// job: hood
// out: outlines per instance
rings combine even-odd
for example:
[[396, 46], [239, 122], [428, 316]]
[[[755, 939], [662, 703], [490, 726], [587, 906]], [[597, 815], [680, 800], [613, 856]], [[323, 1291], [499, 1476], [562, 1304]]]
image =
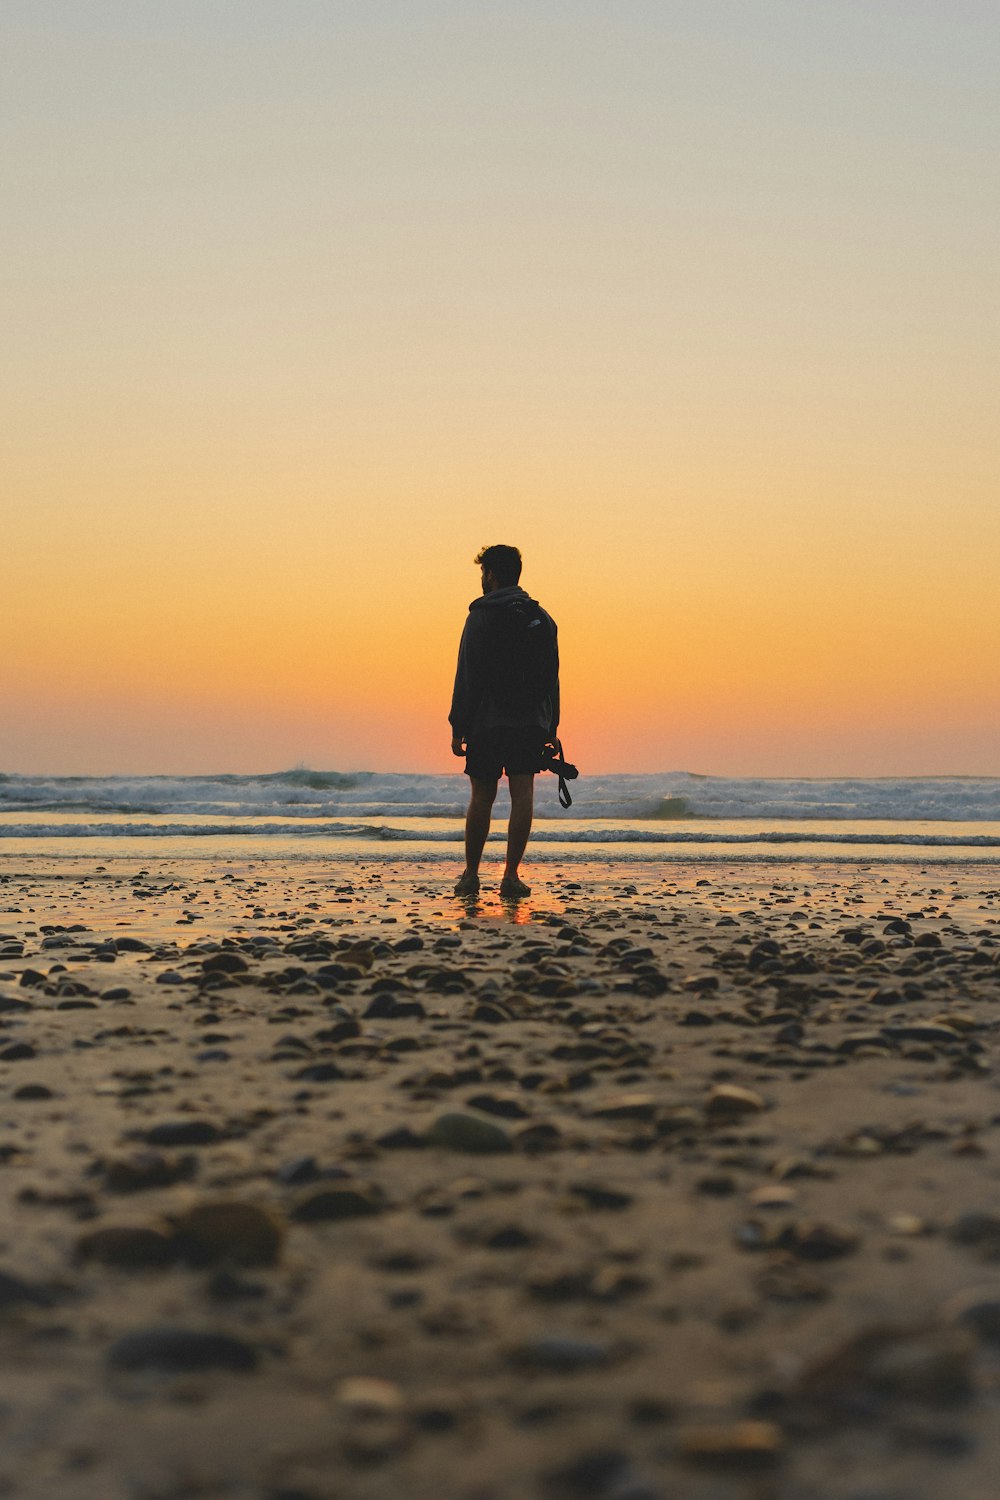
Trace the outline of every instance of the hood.
[[513, 601], [519, 599], [525, 600], [538, 608], [537, 601], [533, 600], [519, 585], [501, 587], [486, 595], [482, 595], [473, 600], [469, 607], [470, 611], [484, 609], [502, 608]]

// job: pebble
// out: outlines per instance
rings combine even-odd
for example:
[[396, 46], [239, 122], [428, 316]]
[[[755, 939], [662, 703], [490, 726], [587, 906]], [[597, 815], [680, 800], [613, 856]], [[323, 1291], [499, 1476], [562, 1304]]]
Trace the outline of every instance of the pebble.
[[607, 1365], [612, 1360], [612, 1348], [606, 1341], [580, 1338], [568, 1335], [550, 1334], [540, 1336], [519, 1345], [512, 1352], [512, 1358], [517, 1364], [558, 1373], [570, 1373], [583, 1369]]
[[194, 1205], [173, 1221], [176, 1241], [186, 1258], [199, 1265], [212, 1265], [221, 1261], [240, 1266], [272, 1265], [279, 1259], [284, 1237], [284, 1227], [280, 1219], [269, 1209], [250, 1202], [219, 1200]]
[[21, 1306], [49, 1306], [53, 1299], [51, 1295], [43, 1288], [7, 1271], [0, 1270], [0, 1313]]
[[883, 1028], [883, 1035], [894, 1041], [909, 1041], [944, 1044], [962, 1041], [960, 1033], [950, 1025], [923, 1023], [910, 1023], [912, 1024], [888, 1025]]
[[790, 1236], [791, 1247], [799, 1258], [810, 1260], [827, 1260], [850, 1254], [859, 1247], [860, 1237], [852, 1232], [823, 1222], [808, 1222], [794, 1227]]
[[634, 1201], [633, 1194], [602, 1183], [586, 1180], [578, 1180], [569, 1184], [569, 1193], [572, 1201], [592, 1210], [603, 1210], [620, 1211], [629, 1207]]
[[531, 1114], [517, 1094], [510, 1091], [493, 1091], [477, 1093], [466, 1100], [468, 1107], [500, 1118], [517, 1119], [526, 1119]]
[[93, 1260], [123, 1269], [137, 1270], [166, 1267], [177, 1258], [178, 1248], [169, 1227], [141, 1225], [109, 1225], [90, 1230], [79, 1237], [76, 1243], [76, 1256], [83, 1261]]
[[218, 1140], [221, 1133], [216, 1125], [206, 1119], [193, 1118], [164, 1122], [148, 1130], [145, 1135], [145, 1139], [148, 1144], [156, 1146], [190, 1146], [210, 1144]]
[[591, 1112], [594, 1118], [614, 1121], [619, 1120], [649, 1121], [655, 1118], [657, 1106], [654, 1097], [648, 1094], [635, 1093], [618, 1095], [605, 1100], [594, 1107]]
[[970, 1329], [985, 1343], [1000, 1347], [1000, 1288], [991, 1287], [979, 1289], [971, 1289], [957, 1294], [946, 1302], [938, 1315], [943, 1322], [956, 1324]]
[[305, 1223], [341, 1220], [376, 1215], [386, 1207], [385, 1197], [381, 1189], [374, 1184], [356, 1180], [346, 1180], [306, 1192], [296, 1201], [291, 1210], [291, 1219]]
[[489, 1154], [507, 1152], [513, 1148], [508, 1132], [493, 1121], [461, 1112], [449, 1112], [439, 1116], [425, 1133], [425, 1140], [429, 1145], [474, 1154]]
[[949, 1228], [948, 1236], [955, 1244], [977, 1250], [982, 1258], [990, 1261], [1000, 1259], [1000, 1216], [978, 1211], [963, 1213]]
[[335, 1409], [341, 1431], [341, 1445], [348, 1459], [368, 1465], [385, 1461], [405, 1447], [411, 1436], [404, 1395], [400, 1388], [388, 1380], [371, 1377], [350, 1377], [340, 1382], [335, 1393]]
[[872, 1398], [904, 1399], [932, 1406], [951, 1406], [967, 1400], [972, 1393], [974, 1338], [963, 1328], [897, 1327], [874, 1325], [833, 1348], [804, 1370], [798, 1384], [799, 1393], [809, 1400], [861, 1412], [870, 1411]]
[[963, 1402], [971, 1396], [973, 1387], [972, 1339], [963, 1330], [945, 1331], [933, 1330], [889, 1342], [872, 1355], [868, 1367], [868, 1376], [875, 1387], [890, 1394], [932, 1405], [951, 1405]]
[[759, 1113], [767, 1108], [766, 1101], [754, 1091], [737, 1085], [727, 1084], [717, 1084], [710, 1090], [705, 1103], [705, 1113], [710, 1118], [731, 1117]]
[[223, 950], [209, 956], [202, 960], [202, 969], [207, 974], [214, 974], [218, 973], [227, 974], [246, 973], [249, 969], [248, 961], [238, 953], [232, 950]]
[[134, 1331], [117, 1339], [108, 1350], [108, 1363], [113, 1369], [124, 1371], [158, 1370], [167, 1373], [185, 1373], [211, 1369], [221, 1369], [247, 1373], [256, 1369], [259, 1359], [257, 1351], [245, 1341], [226, 1334], [169, 1326], [157, 1326]]
[[781, 1428], [771, 1422], [746, 1420], [728, 1424], [701, 1424], [682, 1427], [677, 1436], [675, 1450], [680, 1461], [694, 1465], [741, 1471], [766, 1469], [775, 1466], [783, 1457], [786, 1446], [785, 1435]]
[[196, 1159], [192, 1156], [175, 1156], [155, 1151], [137, 1151], [128, 1155], [110, 1159], [102, 1167], [105, 1183], [110, 1191], [124, 1194], [154, 1189], [190, 1179], [196, 1172]]

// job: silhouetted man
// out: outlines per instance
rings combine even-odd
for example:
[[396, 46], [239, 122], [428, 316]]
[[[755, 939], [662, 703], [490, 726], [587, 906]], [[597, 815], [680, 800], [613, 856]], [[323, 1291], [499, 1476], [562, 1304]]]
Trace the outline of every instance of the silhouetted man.
[[474, 896], [480, 889], [479, 870], [500, 775], [507, 774], [511, 803], [505, 868], [499, 891], [502, 897], [523, 897], [531, 892], [518, 874], [532, 825], [534, 775], [541, 770], [543, 745], [555, 738], [559, 720], [558, 652], [556, 623], [519, 585], [522, 557], [517, 547], [498, 545], [483, 549], [474, 560], [482, 569], [482, 596], [471, 603], [460, 646], [451, 711], [452, 753], [465, 756], [471, 791], [465, 830], [466, 867], [455, 887], [455, 895]]

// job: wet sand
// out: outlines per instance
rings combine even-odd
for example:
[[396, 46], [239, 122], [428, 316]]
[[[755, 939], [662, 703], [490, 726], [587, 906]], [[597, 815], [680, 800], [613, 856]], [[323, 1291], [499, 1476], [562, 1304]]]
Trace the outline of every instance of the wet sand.
[[456, 901], [443, 865], [150, 859], [146, 863], [17, 857], [0, 862], [0, 1179], [4, 1208], [0, 1271], [0, 1496], [122, 1500], [387, 1500], [572, 1500], [935, 1500], [947, 1492], [993, 1500], [1000, 1466], [1000, 1221], [997, 1029], [1000, 1024], [1000, 873], [995, 866], [682, 864], [538, 868], [536, 894], [518, 906]]

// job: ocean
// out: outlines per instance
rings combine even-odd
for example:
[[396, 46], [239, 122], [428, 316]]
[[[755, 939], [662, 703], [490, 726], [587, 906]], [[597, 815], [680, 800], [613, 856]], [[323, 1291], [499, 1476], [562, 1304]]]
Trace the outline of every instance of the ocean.
[[[1000, 863], [1000, 778], [967, 777], [804, 779], [740, 779], [673, 772], [660, 774], [583, 776], [572, 785], [573, 807], [560, 808], [554, 777], [538, 778], [531, 861], [630, 862], [656, 860], [820, 860]], [[464, 775], [316, 771], [299, 768], [260, 775], [61, 777], [0, 774], [0, 855], [85, 855], [102, 860], [124, 856], [304, 858], [460, 860], [467, 783]], [[501, 786], [489, 854], [500, 854], [508, 799]]]

